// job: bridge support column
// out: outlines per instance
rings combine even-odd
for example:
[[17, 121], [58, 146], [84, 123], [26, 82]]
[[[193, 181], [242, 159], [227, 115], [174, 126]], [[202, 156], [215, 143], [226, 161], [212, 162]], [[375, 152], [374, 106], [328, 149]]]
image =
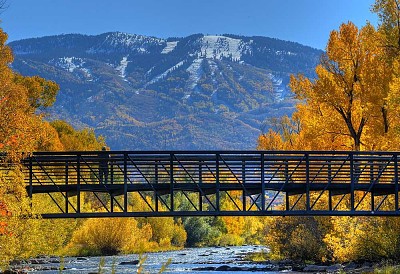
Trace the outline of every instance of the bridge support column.
[[354, 167], [355, 169], [354, 162], [354, 157], [353, 153], [350, 152], [350, 180], [351, 184], [350, 189], [351, 187], [350, 198], [351, 210], [352, 212], [355, 211], [355, 192], [354, 194], [355, 188], [355, 176]]
[[[65, 181], [67, 186], [68, 186], [69, 180], [69, 164], [67, 160], [65, 168]], [[69, 195], [68, 191], [66, 191], [65, 196], [65, 213], [68, 213], [69, 211]]]
[[[284, 161], [285, 165], [285, 172], [284, 170], [285, 178], [285, 186], [288, 185], [289, 181], [289, 173], [288, 160], [286, 160]], [[286, 211], [292, 210], [290, 208], [290, 197], [288, 192], [286, 190], [285, 195]]]
[[309, 211], [311, 210], [310, 203], [310, 177], [309, 166], [310, 168], [309, 161], [309, 155], [307, 152], [305, 156], [306, 158], [306, 210]]
[[[242, 164], [242, 172], [241, 176], [242, 180], [242, 183], [245, 189], [246, 177], [246, 173], [245, 162], [243, 159]], [[242, 192], [242, 207], [243, 209], [241, 210], [245, 211], [247, 210], [246, 205], [246, 194], [244, 189]], [[261, 182], [262, 184], [264, 183], [262, 182]]]
[[[203, 183], [202, 166], [202, 161], [199, 161], [199, 165], [198, 169], [199, 167], [198, 173], [199, 171], [198, 176], [199, 185], [201, 188]], [[199, 211], [203, 211], [203, 199], [201, 191], [198, 192], [199, 198]]]
[[124, 204], [123, 211], [126, 213], [128, 210], [128, 194], [127, 187], [128, 179], [127, 162], [128, 155], [125, 152], [124, 154], [124, 188]]
[[80, 207], [81, 209], [80, 200], [80, 192], [81, 174], [81, 156], [79, 153], [77, 156], [77, 207], [76, 212], [79, 213], [80, 213]]
[[219, 211], [220, 211], [220, 169], [219, 171], [220, 167], [219, 166], [220, 154], [217, 153], [216, 156], [216, 210]]
[[266, 207], [265, 206], [265, 156], [263, 152], [261, 155], [261, 210], [264, 211], [265, 211]]
[[112, 194], [110, 194], [110, 212], [114, 212], [114, 195]]
[[173, 166], [174, 168], [174, 162], [173, 160], [174, 154], [171, 153], [170, 156], [170, 211], [173, 212], [174, 210], [174, 171]]
[[[373, 161], [368, 161], [368, 163], [370, 166], [370, 185], [374, 184], [375, 177], [374, 174], [374, 170]], [[372, 188], [370, 193], [371, 197], [371, 201], [370, 205], [371, 207], [371, 211], [374, 211], [375, 205], [373, 190]]]
[[[154, 169], [155, 169], [154, 172], [155, 176], [154, 181], [155, 179], [155, 184], [158, 184], [159, 182], [159, 178], [158, 165], [158, 161], [156, 161]], [[159, 208], [159, 201], [157, 191], [154, 191], [154, 197], [155, 207], [155, 211], [158, 212]]]
[[[328, 160], [328, 185], [331, 185], [332, 183], [332, 167], [331, 162], [332, 161]], [[328, 204], [329, 211], [332, 211], [333, 208], [332, 203], [332, 193], [330, 189], [328, 192], [329, 193]]]
[[398, 211], [399, 209], [399, 182], [398, 165], [398, 154], [395, 154], [394, 157], [394, 163], [395, 175], [394, 179], [395, 187], [395, 211]]
[[32, 199], [33, 195], [33, 168], [32, 157], [30, 157], [29, 160], [29, 192], [28, 194], [30, 199]]
[[375, 199], [374, 190], [372, 189], [370, 193], [371, 197], [371, 211], [375, 211]]

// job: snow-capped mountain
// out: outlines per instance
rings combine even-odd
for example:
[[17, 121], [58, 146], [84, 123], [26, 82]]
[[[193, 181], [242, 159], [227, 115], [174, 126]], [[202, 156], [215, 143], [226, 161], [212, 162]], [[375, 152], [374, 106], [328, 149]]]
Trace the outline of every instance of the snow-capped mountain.
[[73, 34], [22, 40], [10, 43], [16, 58], [12, 65], [14, 69], [25, 75], [39, 75], [56, 81], [61, 87], [56, 103], [51, 110], [51, 117], [65, 119], [79, 127], [88, 126], [105, 136], [112, 149], [247, 149], [255, 147], [262, 123], [266, 118], [292, 112], [293, 102], [287, 86], [290, 74], [302, 73], [310, 77], [322, 52], [299, 44], [265, 37], [247, 37], [232, 35], [207, 35], [197, 34], [182, 38], [160, 38], [114, 32], [93, 36]]

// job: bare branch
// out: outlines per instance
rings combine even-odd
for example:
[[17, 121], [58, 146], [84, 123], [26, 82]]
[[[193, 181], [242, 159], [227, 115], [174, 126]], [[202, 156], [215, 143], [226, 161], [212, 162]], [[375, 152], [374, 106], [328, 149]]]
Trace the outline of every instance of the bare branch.
[[4, 12], [9, 6], [7, 4], [7, 0], [0, 0], [0, 14]]

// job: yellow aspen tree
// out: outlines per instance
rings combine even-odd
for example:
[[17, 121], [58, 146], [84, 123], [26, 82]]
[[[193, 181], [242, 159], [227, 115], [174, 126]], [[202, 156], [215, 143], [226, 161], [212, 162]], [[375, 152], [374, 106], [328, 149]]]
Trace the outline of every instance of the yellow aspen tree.
[[[379, 15], [380, 23], [376, 30], [370, 23], [359, 30], [352, 22], [341, 25], [339, 29], [331, 32], [326, 52], [316, 70], [316, 80], [309, 79], [301, 75], [292, 76], [290, 84], [292, 90], [299, 100], [296, 111], [290, 120], [299, 119], [300, 131], [290, 134], [290, 139], [280, 130], [269, 131], [268, 136], [259, 136], [259, 146], [273, 144], [272, 140], [279, 140], [279, 134], [283, 143], [274, 142], [284, 149], [339, 150], [398, 150], [400, 142], [400, 37], [400, 0], [376, 0], [372, 10]], [[330, 252], [325, 251], [326, 255], [331, 254], [335, 260], [380, 259], [399, 259], [399, 231], [395, 228], [398, 223], [396, 218], [333, 218], [326, 226], [324, 241]], [[267, 237], [280, 250], [290, 250], [295, 244], [280, 241], [288, 236], [274, 232]], [[388, 197], [382, 208], [393, 207], [393, 197]], [[279, 225], [275, 218], [269, 225], [273, 227]], [[365, 203], [360, 206], [368, 211], [369, 203]], [[303, 237], [305, 232], [300, 230], [296, 237]], [[297, 241], [298, 247], [303, 247], [303, 242]], [[343, 203], [344, 210], [350, 206]], [[325, 207], [323, 203], [317, 206]], [[282, 120], [282, 124], [288, 123]]]
[[[342, 136], [341, 141], [345, 144], [349, 143], [343, 139], [350, 139], [352, 144], [351, 149], [357, 150], [373, 148], [377, 145], [365, 141], [367, 131], [372, 132], [376, 135], [383, 135], [389, 131], [387, 117], [386, 100], [388, 93], [386, 77], [390, 69], [381, 60], [383, 52], [375, 42], [376, 32], [374, 28], [368, 24], [360, 30], [354, 24], [350, 22], [341, 25], [338, 31], [332, 31], [328, 42], [326, 55], [321, 58], [321, 62], [316, 69], [317, 77], [315, 81], [299, 76], [291, 78], [291, 87], [298, 99], [303, 100], [309, 111], [313, 110], [315, 115], [310, 116], [311, 120], [301, 119], [306, 129], [309, 124], [314, 124], [320, 133], [319, 136]], [[318, 120], [316, 124], [312, 119]]]
[[385, 47], [386, 53], [390, 58], [396, 58], [400, 53], [400, 0], [376, 0], [371, 10], [377, 14], [380, 22], [378, 29], [381, 35], [381, 44]]
[[376, 0], [376, 1], [372, 8], [373, 12], [377, 13], [379, 19], [378, 32], [376, 38], [378, 44], [383, 53], [383, 58], [381, 58], [381, 62], [386, 64], [391, 70], [386, 74], [385, 82], [388, 92], [384, 107], [382, 110], [386, 110], [387, 121], [386, 125], [388, 129], [386, 138], [382, 142], [382, 149], [388, 149], [395, 150], [399, 149], [400, 117], [400, 89], [399, 85], [400, 79], [400, 67], [399, 63], [400, 47], [400, 0]]

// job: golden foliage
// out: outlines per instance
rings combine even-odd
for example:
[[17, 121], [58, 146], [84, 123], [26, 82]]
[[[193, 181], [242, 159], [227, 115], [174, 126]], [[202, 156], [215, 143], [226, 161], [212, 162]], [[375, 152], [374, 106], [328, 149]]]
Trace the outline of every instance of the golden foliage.
[[48, 129], [45, 124], [41, 115], [34, 113], [39, 108], [44, 108], [50, 106], [54, 101], [59, 86], [55, 83], [36, 76], [32, 77], [24, 77], [12, 71], [9, 66], [13, 59], [10, 48], [5, 44], [7, 36], [0, 28], [0, 52], [1, 50], [0, 60], [0, 148], [7, 151], [11, 157], [13, 152], [30, 151], [39, 149], [38, 140], [42, 139]]
[[[26, 77], [12, 71], [9, 65], [14, 60], [10, 48], [6, 45], [7, 35], [0, 28], [0, 151], [6, 152], [9, 160], [18, 161], [24, 152], [47, 150], [64, 150], [70, 142], [67, 136], [60, 140], [58, 130], [52, 124], [44, 120], [43, 110], [53, 104], [59, 88], [57, 84], [37, 76]], [[0, 214], [0, 244], [2, 251], [0, 257], [0, 266], [4, 267], [13, 258], [25, 258], [39, 254], [54, 254], [65, 245], [76, 224], [74, 221], [61, 220], [53, 221], [40, 219], [35, 213], [35, 209], [30, 207], [30, 201], [27, 196], [23, 176], [18, 167], [0, 173], [0, 204], [5, 214]], [[91, 148], [97, 148], [105, 142], [101, 138], [97, 139], [91, 130], [77, 132], [72, 129], [71, 138], [77, 143], [77, 138], [81, 138], [84, 143], [78, 149]], [[41, 199], [40, 204], [44, 209], [51, 206], [49, 199]]]
[[183, 247], [186, 243], [187, 237], [187, 233], [185, 230], [181, 220], [179, 219], [174, 225], [174, 227], [171, 242], [172, 245], [178, 247]]
[[57, 133], [59, 140], [62, 145], [62, 150], [69, 151], [83, 151], [88, 150], [90, 151], [101, 150], [102, 147], [106, 145], [103, 137], [101, 136], [97, 137], [92, 129], [85, 128], [81, 130], [75, 130], [71, 125], [64, 121], [60, 120], [55, 120], [50, 123], [51, 127], [53, 127]]
[[398, 260], [400, 257], [400, 236], [398, 229], [400, 222], [397, 218], [389, 218], [375, 217], [371, 218], [363, 217], [337, 217], [332, 219], [333, 228], [326, 235], [324, 241], [333, 254], [333, 258], [339, 261], [366, 260], [372, 261], [391, 260]]
[[265, 231], [267, 244], [271, 249], [274, 256], [281, 259], [284, 258], [289, 258], [301, 260], [307, 260], [320, 261], [326, 259], [325, 244], [323, 241], [323, 236], [325, 232], [329, 227], [329, 221], [325, 218], [301, 217], [270, 217], [266, 219], [266, 224]]
[[[380, 24], [377, 29], [368, 24], [360, 29], [350, 22], [341, 25], [339, 29], [331, 32], [326, 51], [316, 69], [316, 79], [312, 80], [300, 75], [291, 77], [290, 86], [299, 101], [296, 111], [290, 119], [286, 118], [277, 120], [269, 132], [259, 137], [258, 149], [316, 150], [400, 150], [400, 65], [399, 61], [400, 51], [400, 2], [396, 0], [376, 0], [372, 10], [378, 13]], [[305, 223], [300, 223], [294, 218], [276, 218], [269, 221], [267, 238], [273, 249], [278, 255], [284, 256], [309, 258], [313, 256], [306, 251], [314, 250], [317, 261], [325, 258], [343, 261], [365, 259], [369, 260], [386, 259], [399, 260], [399, 247], [400, 231], [396, 227], [398, 220], [394, 218], [344, 218], [331, 218], [329, 223], [324, 222], [324, 229], [318, 229], [316, 218], [309, 218]], [[368, 202], [364, 202], [359, 206], [366, 210], [372, 206]], [[392, 202], [390, 197], [383, 203], [389, 207]], [[342, 210], [348, 210], [349, 205], [341, 203]], [[323, 202], [317, 206], [324, 208]], [[313, 246], [316, 241], [319, 246]], [[325, 246], [328, 248], [318, 249]]]
[[173, 244], [176, 247], [182, 247], [186, 241], [186, 233], [181, 223], [179, 222], [175, 224], [172, 218], [149, 218], [149, 221], [143, 219], [137, 220], [133, 218], [98, 218], [96, 219], [88, 219], [74, 232], [71, 240], [67, 247], [70, 255], [113, 255], [121, 253], [140, 253], [154, 251], [171, 249]]
[[[259, 148], [268, 150], [279, 149], [341, 150], [359, 150], [398, 149], [398, 129], [399, 119], [398, 114], [399, 106], [397, 82], [397, 77], [393, 77], [398, 70], [395, 62], [387, 62], [386, 52], [380, 44], [381, 34], [372, 26], [368, 24], [359, 30], [352, 22], [341, 25], [339, 31], [332, 31], [325, 54], [316, 69], [317, 79], [311, 80], [301, 75], [291, 77], [290, 87], [300, 101], [294, 114], [291, 119], [284, 117], [270, 131], [259, 138]], [[387, 142], [390, 137], [392, 142]]]
[[138, 222], [132, 218], [99, 218], [95, 219], [87, 219], [79, 229], [75, 231], [69, 244], [68, 249], [72, 249], [77, 253], [83, 255], [114, 255], [120, 253], [143, 251], [137, 249], [146, 249], [146, 246], [152, 236], [152, 228], [148, 225], [138, 229]]
[[[43, 220], [31, 209], [29, 200], [26, 194], [24, 179], [18, 168], [8, 171], [8, 175], [0, 171], [0, 202], [6, 210], [6, 214], [1, 214], [0, 219], [3, 229], [0, 235], [0, 246], [2, 251], [0, 254], [0, 268], [6, 267], [9, 261], [16, 258], [24, 259], [41, 254], [57, 254], [57, 251], [66, 244], [72, 230], [75, 226], [75, 222], [70, 220]], [[42, 203], [44, 207], [49, 206], [44, 202]]]

